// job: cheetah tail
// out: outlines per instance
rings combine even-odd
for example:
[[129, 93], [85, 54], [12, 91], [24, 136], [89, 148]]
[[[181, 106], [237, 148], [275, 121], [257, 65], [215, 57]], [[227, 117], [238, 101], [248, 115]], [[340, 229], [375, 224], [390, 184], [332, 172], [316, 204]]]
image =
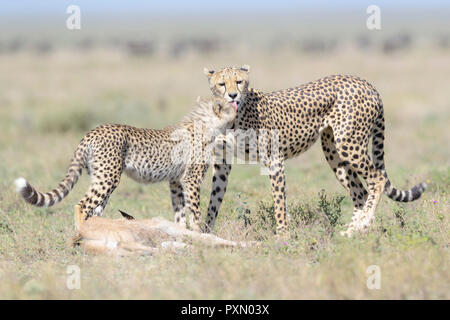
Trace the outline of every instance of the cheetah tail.
[[427, 188], [427, 184], [423, 182], [419, 184], [418, 184], [409, 190], [404, 191], [402, 190], [397, 189], [392, 186], [389, 180], [385, 183], [385, 188], [384, 193], [390, 198], [395, 201], [404, 202], [410, 202], [415, 200], [419, 198], [426, 189]]
[[32, 186], [23, 178], [19, 178], [14, 181], [16, 188], [17, 192], [22, 196], [25, 201], [33, 205], [41, 207], [49, 207], [59, 202], [66, 197], [78, 180], [82, 172], [82, 167], [79, 161], [73, 159], [68, 169], [67, 173], [65, 177], [56, 188], [51, 191], [46, 193], [42, 193], [38, 191]]
[[416, 185], [412, 188], [408, 190], [400, 190], [392, 186], [392, 185], [388, 178], [385, 170], [384, 155], [384, 129], [385, 131], [383, 112], [381, 112], [376, 122], [373, 130], [372, 141], [372, 157], [376, 168], [382, 171], [387, 179], [387, 181], [385, 185], [384, 192], [388, 197], [395, 201], [404, 202], [408, 202], [416, 200], [420, 197], [427, 187], [426, 183], [421, 183]]

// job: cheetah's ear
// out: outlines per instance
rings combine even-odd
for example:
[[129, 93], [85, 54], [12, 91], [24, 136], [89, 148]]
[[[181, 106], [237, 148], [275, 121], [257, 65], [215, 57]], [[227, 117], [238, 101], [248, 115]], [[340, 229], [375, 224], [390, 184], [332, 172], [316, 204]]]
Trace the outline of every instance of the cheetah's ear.
[[128, 220], [135, 220], [134, 217], [120, 210], [119, 211], [124, 218]]
[[87, 218], [87, 216], [86, 214], [82, 212], [81, 207], [80, 205], [75, 205], [74, 208], [74, 212], [75, 230], [78, 231], [81, 227], [81, 226]]
[[216, 72], [213, 70], [211, 70], [205, 67], [203, 70], [204, 74], [208, 76], [209, 77], [210, 77]]
[[248, 73], [250, 72], [250, 66], [248, 65], [244, 65], [240, 67], [240, 70], [244, 71]]

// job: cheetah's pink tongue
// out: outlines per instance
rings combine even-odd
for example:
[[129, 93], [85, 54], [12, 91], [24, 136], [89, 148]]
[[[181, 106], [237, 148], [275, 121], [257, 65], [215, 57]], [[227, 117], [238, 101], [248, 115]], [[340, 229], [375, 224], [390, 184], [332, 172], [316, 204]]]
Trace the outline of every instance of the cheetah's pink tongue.
[[232, 104], [235, 110], [236, 113], [238, 108], [237, 102], [234, 101], [230, 104]]

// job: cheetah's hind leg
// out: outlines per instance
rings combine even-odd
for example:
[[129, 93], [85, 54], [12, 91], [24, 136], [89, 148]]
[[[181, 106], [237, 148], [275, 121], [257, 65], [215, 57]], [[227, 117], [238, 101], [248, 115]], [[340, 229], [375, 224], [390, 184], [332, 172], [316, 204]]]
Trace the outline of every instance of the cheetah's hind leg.
[[89, 216], [98, 215], [96, 216], [101, 216], [111, 194], [119, 184], [122, 172], [122, 159], [118, 151], [115, 156], [110, 157], [108, 165], [105, 165], [104, 161], [98, 160], [100, 157], [94, 155], [91, 164], [91, 170], [90, 174], [91, 178], [91, 182], [88, 191], [85, 195], [79, 202], [82, 211]]
[[[341, 234], [350, 237], [355, 232], [359, 232], [363, 233], [366, 232], [373, 221], [375, 216], [375, 212], [384, 190], [386, 179], [382, 171], [375, 168], [375, 167], [367, 152], [366, 152], [359, 157], [360, 161], [350, 161], [351, 165], [355, 167], [356, 164], [358, 168], [357, 174], [361, 176], [366, 182], [368, 190], [368, 194], [364, 206], [354, 217], [347, 230]], [[340, 151], [340, 155], [342, 156], [342, 151]]]
[[360, 220], [366, 200], [367, 200], [368, 193], [355, 171], [352, 168], [349, 163], [341, 159], [335, 145], [335, 141], [332, 128], [328, 126], [321, 134], [321, 138], [322, 148], [326, 159], [330, 167], [333, 171], [339, 183], [345, 188], [352, 199], [354, 207], [353, 212], [352, 220], [346, 231], [342, 231], [340, 235], [350, 235], [355, 228], [355, 223]]

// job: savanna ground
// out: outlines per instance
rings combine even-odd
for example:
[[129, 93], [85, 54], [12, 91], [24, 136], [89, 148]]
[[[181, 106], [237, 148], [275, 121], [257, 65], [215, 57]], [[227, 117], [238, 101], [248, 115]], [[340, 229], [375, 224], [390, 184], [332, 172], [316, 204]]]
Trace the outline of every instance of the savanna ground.
[[[333, 54], [301, 54], [287, 49], [270, 52], [244, 50], [203, 55], [187, 55], [178, 59], [160, 55], [137, 57], [109, 50], [96, 49], [85, 53], [63, 49], [42, 56], [28, 52], [0, 55], [0, 299], [112, 299], [408, 299], [446, 299], [450, 298], [449, 245], [449, 188], [450, 62], [448, 50], [428, 48], [388, 54], [344, 48]], [[331, 74], [341, 73], [358, 75], [374, 84], [383, 98], [386, 116], [386, 164], [390, 180], [400, 188], [409, 188], [421, 181], [430, 180], [432, 184], [420, 200], [409, 204], [396, 203], [383, 196], [371, 232], [348, 239], [338, 234], [350, 220], [352, 205], [327, 165], [318, 142], [307, 153], [287, 162], [287, 196], [292, 219], [291, 237], [283, 241], [275, 239], [271, 211], [271, 196], [268, 178], [261, 175], [258, 165], [235, 165], [230, 176], [229, 187], [219, 215], [215, 233], [224, 238], [236, 240], [261, 240], [265, 244], [260, 248], [234, 250], [197, 247], [177, 254], [167, 253], [155, 256], [118, 258], [84, 255], [67, 245], [74, 233], [73, 207], [87, 190], [88, 180], [85, 173], [69, 196], [61, 203], [47, 210], [29, 206], [14, 191], [13, 180], [21, 175], [42, 191], [55, 187], [64, 174], [75, 147], [86, 131], [101, 123], [112, 122], [144, 127], [161, 128], [181, 118], [194, 104], [197, 95], [209, 96], [206, 78], [202, 73], [203, 66], [214, 67], [251, 64], [251, 86], [265, 90], [274, 90], [294, 86]], [[173, 219], [168, 184], [140, 185], [123, 175], [120, 185], [111, 198], [104, 214], [108, 217], [119, 217], [118, 209], [122, 209], [139, 219], [160, 216]], [[368, 290], [366, 269], [372, 265], [380, 266], [382, 287], [378, 290]], [[67, 267], [75, 264], [81, 269], [81, 289], [67, 289]], [[202, 187], [202, 213], [206, 213], [211, 185], [210, 171]]]

